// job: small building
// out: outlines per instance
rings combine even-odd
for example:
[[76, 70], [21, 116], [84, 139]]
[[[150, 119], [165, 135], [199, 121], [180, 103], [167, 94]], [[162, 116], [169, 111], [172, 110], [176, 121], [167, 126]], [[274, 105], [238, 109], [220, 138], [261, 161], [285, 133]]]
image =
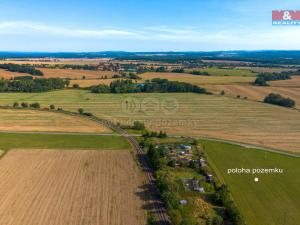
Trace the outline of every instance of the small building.
[[209, 174], [207, 174], [206, 178], [208, 182], [212, 183], [214, 180], [213, 179], [213, 175]]
[[183, 149], [187, 151], [191, 151], [192, 150], [192, 146], [184, 144], [180, 144], [178, 147], [179, 149]]
[[202, 168], [207, 166], [205, 159], [201, 157], [199, 161], [200, 168], [201, 166]]
[[187, 205], [188, 201], [187, 203], [187, 200], [184, 199], [179, 201], [180, 205]]
[[201, 182], [197, 179], [192, 179], [191, 182], [191, 189], [194, 191], [198, 191], [199, 187], [199, 182]]

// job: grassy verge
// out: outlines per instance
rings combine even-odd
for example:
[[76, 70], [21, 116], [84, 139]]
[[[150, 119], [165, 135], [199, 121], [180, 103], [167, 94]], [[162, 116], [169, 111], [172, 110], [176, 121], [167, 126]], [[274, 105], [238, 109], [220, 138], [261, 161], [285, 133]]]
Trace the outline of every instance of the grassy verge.
[[[282, 224], [289, 225], [294, 225], [299, 223], [300, 219], [300, 206], [299, 202], [300, 194], [300, 180], [298, 179], [300, 174], [300, 159], [279, 154], [263, 151], [256, 149], [249, 149], [240, 146], [211, 141], [203, 141], [205, 147], [205, 151], [211, 164], [220, 180], [228, 185], [233, 197], [248, 225], [259, 225], [263, 224], [274, 225]], [[284, 170], [282, 174], [228, 174], [227, 170], [233, 168], [255, 169], [260, 168], [278, 168]], [[255, 177], [259, 178], [259, 182], [254, 182]]]
[[108, 150], [127, 150], [131, 148], [129, 143], [122, 137], [118, 136], [107, 136], [85, 135], [77, 135], [55, 134], [0, 134], [0, 149], [7, 150], [16, 148], [29, 149], [56, 149], [67, 150], [74, 149], [99, 150], [103, 149]]

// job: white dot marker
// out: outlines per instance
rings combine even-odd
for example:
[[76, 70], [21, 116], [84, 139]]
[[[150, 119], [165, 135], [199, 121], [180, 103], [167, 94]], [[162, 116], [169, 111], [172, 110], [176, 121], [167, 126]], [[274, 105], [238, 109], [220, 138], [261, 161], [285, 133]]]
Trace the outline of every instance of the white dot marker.
[[257, 182], [259, 181], [259, 178], [255, 177], [257, 178], [254, 178], [254, 181]]

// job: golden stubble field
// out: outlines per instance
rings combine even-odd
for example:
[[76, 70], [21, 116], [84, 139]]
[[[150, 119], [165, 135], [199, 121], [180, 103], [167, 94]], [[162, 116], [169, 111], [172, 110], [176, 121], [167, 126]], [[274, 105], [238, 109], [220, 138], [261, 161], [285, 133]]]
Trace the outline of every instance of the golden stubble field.
[[273, 81], [269, 82], [270, 85], [276, 87], [283, 87], [300, 88], [300, 75], [296, 76], [293, 76], [292, 79], [287, 80], [283, 80]]
[[247, 100], [223, 96], [194, 94], [192, 93], [161, 93], [115, 94], [94, 94], [84, 90], [63, 90], [47, 93], [10, 93], [0, 94], [0, 104], [12, 104], [16, 101], [39, 102], [42, 107], [52, 104], [67, 110], [75, 111], [79, 108], [83, 108], [86, 112], [91, 112], [98, 117], [107, 119], [124, 124], [132, 124], [136, 120], [144, 121], [149, 129], [154, 130], [164, 130], [171, 134], [190, 136], [204, 136], [235, 141], [283, 150], [290, 151], [300, 151], [300, 115], [298, 111], [268, 104]]
[[69, 132], [92, 133], [111, 133], [111, 130], [92, 121], [84, 118], [76, 117], [60, 113], [31, 110], [27, 110], [5, 109], [0, 109], [0, 131], [6, 131], [17, 132], [25, 131], [46, 132]]
[[99, 79], [102, 77], [106, 76], [109, 78], [113, 76], [114, 74], [118, 74], [116, 72], [108, 71], [99, 71], [85, 70], [65, 69], [57, 69], [41, 68], [37, 68], [40, 70], [44, 73], [44, 78], [61, 78], [78, 79], [82, 79], [82, 78], [84, 75], [86, 79]]
[[[109, 71], [97, 71], [85, 70], [65, 69], [60, 69], [40, 68], [36, 68], [44, 73], [44, 76], [40, 77], [39, 76], [35, 76], [33, 77], [40, 78], [60, 78], [77, 79], [81, 79], [85, 76], [85, 79], [100, 79], [103, 77], [107, 76], [107, 78], [111, 78], [114, 74], [118, 74], [117, 72]], [[6, 79], [10, 79], [19, 76], [31, 76], [30, 74], [24, 73], [13, 72], [7, 71], [3, 69], [0, 69], [0, 78]]]
[[285, 97], [288, 97], [292, 99], [296, 102], [296, 107], [298, 108], [300, 104], [300, 87], [298, 88], [286, 87], [264, 87], [245, 85], [206, 85], [205, 88], [216, 93], [220, 93], [221, 91], [225, 91], [225, 94], [231, 96], [236, 97], [238, 94], [242, 98], [246, 97], [251, 100], [259, 101], [263, 101], [266, 96], [271, 93], [276, 93], [280, 94]]
[[61, 151], [53, 150], [12, 150], [0, 160], [0, 224], [11, 225], [129, 225], [142, 225], [146, 224], [142, 198], [137, 193], [141, 192], [140, 187], [142, 183], [141, 175], [129, 151], [98, 151], [76, 150]]

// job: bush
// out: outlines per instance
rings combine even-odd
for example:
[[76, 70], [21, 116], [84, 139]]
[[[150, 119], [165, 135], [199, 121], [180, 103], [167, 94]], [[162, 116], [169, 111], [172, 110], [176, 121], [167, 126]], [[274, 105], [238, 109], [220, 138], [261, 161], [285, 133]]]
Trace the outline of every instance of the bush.
[[48, 107], [52, 110], [56, 109], [54, 108], [56, 107], [52, 104]]
[[33, 103], [29, 105], [31, 106], [29, 107], [34, 108], [40, 108], [40, 104], [38, 103]]
[[73, 88], [77, 89], [80, 88], [79, 84], [73, 84]]
[[79, 114], [83, 114], [84, 113], [84, 109], [80, 108], [79, 107], [78, 112]]
[[14, 109], [15, 108], [19, 107], [19, 103], [17, 102], [16, 101], [13, 105]]
[[135, 130], [145, 130], [145, 126], [144, 123], [138, 121], [134, 121], [133, 128]]
[[270, 93], [269, 95], [265, 97], [264, 102], [266, 103], [282, 106], [286, 107], [290, 107], [291, 108], [295, 106], [295, 101], [289, 98], [285, 98], [280, 95], [281, 94]]
[[22, 102], [21, 105], [23, 108], [28, 108], [28, 103], [24, 102]]
[[93, 116], [93, 114], [88, 112], [83, 112], [82, 115], [89, 116]]

